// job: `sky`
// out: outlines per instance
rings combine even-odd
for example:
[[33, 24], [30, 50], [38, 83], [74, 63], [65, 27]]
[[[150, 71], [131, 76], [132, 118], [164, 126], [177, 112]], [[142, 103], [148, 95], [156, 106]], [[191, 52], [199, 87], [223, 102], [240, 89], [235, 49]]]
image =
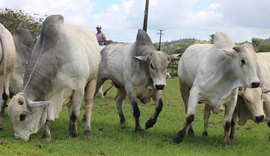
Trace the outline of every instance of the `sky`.
[[[211, 34], [218, 32], [224, 32], [236, 42], [241, 42], [250, 41], [252, 37], [263, 38], [270, 38], [270, 0], [180, 0], [149, 0], [148, 27], [147, 32], [153, 42], [159, 42], [158, 30], [163, 30], [162, 41], [169, 41], [187, 38], [194, 38], [202, 40], [209, 40]], [[134, 43], [138, 29], [142, 29], [143, 23], [145, 4], [145, 0], [0, 0], [0, 9], [8, 8], [9, 9], [20, 9], [29, 14], [38, 17], [46, 18], [46, 16], [56, 14], [62, 14], [65, 20], [65, 24], [76, 24], [89, 26], [90, 29], [95, 32], [95, 27], [98, 25], [102, 26], [102, 29], [108, 39], [113, 41]]]

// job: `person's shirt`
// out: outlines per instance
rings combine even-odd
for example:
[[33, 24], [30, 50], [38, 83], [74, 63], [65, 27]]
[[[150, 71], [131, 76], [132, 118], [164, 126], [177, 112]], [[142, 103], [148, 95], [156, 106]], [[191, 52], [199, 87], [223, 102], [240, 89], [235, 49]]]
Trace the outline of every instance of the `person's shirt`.
[[104, 33], [102, 32], [98, 33], [96, 33], [96, 37], [100, 46], [104, 46], [106, 38]]

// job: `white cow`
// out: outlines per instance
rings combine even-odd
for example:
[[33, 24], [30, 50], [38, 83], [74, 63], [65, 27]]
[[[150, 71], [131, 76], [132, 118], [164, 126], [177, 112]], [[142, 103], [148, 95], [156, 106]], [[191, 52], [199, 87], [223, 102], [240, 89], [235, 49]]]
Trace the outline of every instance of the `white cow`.
[[[248, 88], [241, 91], [240, 98], [238, 101], [235, 111], [232, 123], [232, 130], [230, 136], [232, 139], [234, 136], [234, 132], [235, 134], [234, 127], [235, 123], [238, 119], [238, 125], [243, 125], [248, 121], [246, 120], [250, 119], [258, 123], [264, 120], [264, 115], [266, 118], [266, 122], [269, 128], [270, 126], [270, 91], [269, 93], [270, 85], [269, 79], [270, 77], [270, 52], [264, 52], [262, 53], [257, 53], [258, 73], [259, 78], [261, 83], [260, 88], [252, 89]], [[270, 140], [270, 136], [269, 134], [269, 138]]]
[[111, 79], [114, 85], [118, 90], [115, 100], [120, 119], [120, 123], [125, 123], [125, 118], [122, 109], [122, 103], [127, 95], [130, 103], [131, 103], [133, 111], [133, 115], [135, 119], [135, 131], [139, 132], [142, 130], [139, 122], [140, 112], [139, 108], [137, 104], [140, 100], [143, 104], [149, 102], [151, 97], [155, 101], [156, 107], [154, 115], [146, 122], [145, 126], [148, 128], [152, 127], [156, 122], [159, 114], [161, 112], [163, 104], [162, 99], [162, 92], [166, 84], [166, 77], [168, 60], [168, 56], [163, 52], [156, 50], [151, 40], [145, 31], [139, 29], [135, 43], [131, 44], [112, 44], [105, 47], [101, 52], [102, 61], [101, 61], [99, 73], [98, 77], [97, 88], [99, 88], [107, 79]]
[[6, 103], [7, 99], [8, 101], [9, 93], [9, 88], [11, 76], [13, 72], [15, 59], [15, 47], [14, 43], [13, 38], [10, 32], [0, 23], [0, 69], [0, 97], [1, 95], [0, 102], [0, 129], [4, 128], [3, 127], [3, 114], [5, 109]]
[[58, 117], [64, 103], [67, 103], [69, 109], [70, 121], [69, 129], [70, 131], [70, 136], [75, 137], [77, 136], [77, 120], [80, 110], [81, 103], [84, 95], [85, 104], [84, 125], [84, 131], [85, 135], [90, 135], [91, 131], [90, 123], [93, 105], [93, 100], [96, 87], [96, 78], [101, 58], [100, 57], [99, 49], [95, 34], [89, 31], [87, 27], [79, 26], [65, 26], [63, 16], [59, 15], [54, 15], [47, 17], [43, 23], [40, 37], [32, 52], [24, 77], [24, 81], [23, 90], [12, 98], [8, 106], [8, 114], [13, 125], [15, 137], [28, 141], [30, 135], [37, 132], [41, 126], [45, 125], [45, 129], [43, 137], [47, 139], [51, 138], [49, 126], [49, 121], [54, 120]]
[[256, 73], [256, 57], [254, 49], [250, 44], [246, 43], [235, 47], [234, 43], [228, 36], [219, 32], [214, 34], [214, 45], [209, 44], [203, 45], [202, 44], [190, 46], [184, 53], [179, 61], [178, 72], [181, 92], [186, 109], [186, 121], [183, 128], [178, 133], [174, 140], [176, 143], [180, 143], [184, 138], [187, 128], [189, 133], [193, 133], [191, 125], [192, 121], [194, 120], [196, 107], [199, 102], [204, 102], [214, 113], [218, 113], [225, 104], [224, 129], [225, 134], [224, 139], [224, 144], [229, 144], [229, 134], [233, 112], [235, 109], [238, 91], [238, 87], [250, 87], [254, 88], [259, 86], [260, 82]]

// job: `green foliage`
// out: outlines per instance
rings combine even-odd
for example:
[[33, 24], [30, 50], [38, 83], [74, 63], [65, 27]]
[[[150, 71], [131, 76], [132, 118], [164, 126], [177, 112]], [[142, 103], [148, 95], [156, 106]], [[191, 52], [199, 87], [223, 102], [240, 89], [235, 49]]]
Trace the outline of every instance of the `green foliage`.
[[[166, 42], [162, 42], [161, 46], [161, 50], [167, 53], [168, 54], [174, 54], [183, 53], [186, 49], [188, 47], [193, 44], [200, 43], [209, 43], [209, 41], [199, 40], [195, 39], [191, 38], [193, 39], [181, 39], [174, 41]], [[155, 45], [156, 49], [158, 49], [158, 43], [153, 44]]]
[[[134, 132], [134, 120], [129, 102], [126, 99], [123, 104], [124, 112], [126, 116], [126, 124], [121, 127], [114, 100], [117, 89], [113, 88], [104, 99], [97, 97], [95, 99], [92, 120], [92, 136], [86, 139], [83, 134], [83, 127], [82, 120], [83, 110], [78, 119], [78, 138], [73, 138], [69, 137], [68, 126], [69, 122], [67, 106], [63, 107], [60, 118], [50, 124], [52, 137], [51, 143], [41, 139], [43, 129], [40, 129], [38, 133], [31, 136], [31, 141], [25, 142], [20, 140], [14, 139], [12, 127], [6, 112], [4, 116], [4, 127], [0, 132], [0, 147], [1, 155], [17, 155], [24, 156], [44, 155], [48, 156], [63, 155], [67, 156], [82, 155], [91, 155], [95, 156], [102, 155], [117, 156], [121, 155], [126, 156], [138, 156], [142, 155], [157, 156], [173, 156], [177, 155], [190, 156], [197, 156], [204, 155], [208, 156], [241, 155], [245, 156], [260, 155], [269, 155], [269, 144], [268, 140], [269, 129], [265, 122], [258, 124], [250, 121], [244, 126], [236, 125], [236, 138], [232, 141], [230, 146], [224, 147], [222, 143], [223, 139], [223, 124], [224, 111], [217, 114], [211, 114], [209, 122], [209, 135], [207, 139], [201, 136], [203, 129], [203, 111], [204, 105], [199, 104], [196, 113], [196, 117], [193, 123], [193, 127], [196, 135], [193, 137], [186, 136], [182, 143], [176, 145], [172, 140], [185, 121], [185, 111], [180, 94], [179, 88], [178, 79], [169, 79], [163, 95], [163, 109], [159, 116], [157, 123], [153, 128], [145, 130], [144, 135], [140, 136]], [[140, 121], [143, 128], [144, 124], [154, 111], [155, 107], [152, 101], [146, 105], [140, 104], [141, 116]], [[109, 80], [103, 87], [105, 88], [109, 86]]]
[[197, 42], [196, 41], [195, 39], [191, 39], [193, 40], [188, 40], [184, 42], [179, 42], [176, 44], [178, 48], [177, 47], [176, 53], [182, 53], [191, 45]]
[[266, 39], [256, 38], [252, 38], [252, 43], [254, 46], [255, 47], [256, 51], [261, 52], [270, 52], [270, 38]]
[[24, 11], [20, 10], [16, 10], [14, 11], [6, 8], [5, 10], [0, 10], [0, 23], [1, 23], [13, 34], [16, 29], [19, 28], [23, 28], [27, 29], [31, 32], [36, 40], [40, 32], [43, 20], [45, 19], [41, 18], [36, 18], [28, 14], [24, 13]]

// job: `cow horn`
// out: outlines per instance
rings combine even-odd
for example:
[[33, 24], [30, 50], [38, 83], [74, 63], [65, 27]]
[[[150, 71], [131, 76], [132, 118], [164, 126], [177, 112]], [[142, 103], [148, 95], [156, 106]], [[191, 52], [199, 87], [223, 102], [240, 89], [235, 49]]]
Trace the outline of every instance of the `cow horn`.
[[31, 101], [33, 102], [29, 102], [28, 105], [29, 107], [34, 108], [34, 107], [47, 106], [49, 103], [49, 101]]
[[240, 46], [236, 46], [232, 48], [234, 49], [233, 50], [237, 51], [235, 52], [240, 52]]

